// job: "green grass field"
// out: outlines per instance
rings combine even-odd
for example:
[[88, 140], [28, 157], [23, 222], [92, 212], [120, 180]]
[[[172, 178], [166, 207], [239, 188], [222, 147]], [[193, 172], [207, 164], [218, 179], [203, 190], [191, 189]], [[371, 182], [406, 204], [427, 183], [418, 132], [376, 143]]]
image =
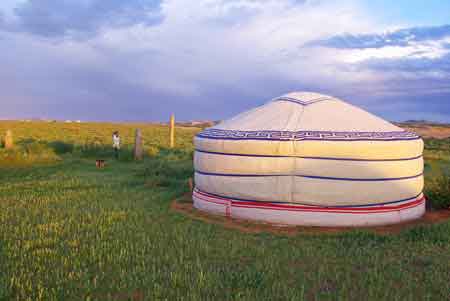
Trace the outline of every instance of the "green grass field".
[[[170, 209], [170, 201], [188, 191], [186, 181], [192, 174], [192, 138], [199, 129], [177, 128], [178, 147], [174, 150], [167, 150], [168, 128], [141, 124], [77, 124], [0, 122], [0, 134], [12, 128], [18, 146], [16, 151], [0, 150], [0, 300], [302, 300], [450, 300], [450, 222], [429, 226], [419, 226], [395, 235], [384, 235], [358, 230], [337, 234], [300, 234], [293, 236], [269, 234], [248, 234], [193, 220]], [[426, 161], [426, 177], [429, 188], [442, 183], [441, 174], [450, 169], [448, 143], [427, 140]], [[131, 143], [136, 126], [143, 130], [147, 156], [143, 162], [130, 161]], [[110, 149], [111, 132], [117, 128], [120, 132], [126, 145], [120, 161], [112, 161]], [[96, 169], [95, 160], [98, 156], [107, 159], [106, 169]], [[438, 187], [434, 193], [445, 202], [447, 188]]]

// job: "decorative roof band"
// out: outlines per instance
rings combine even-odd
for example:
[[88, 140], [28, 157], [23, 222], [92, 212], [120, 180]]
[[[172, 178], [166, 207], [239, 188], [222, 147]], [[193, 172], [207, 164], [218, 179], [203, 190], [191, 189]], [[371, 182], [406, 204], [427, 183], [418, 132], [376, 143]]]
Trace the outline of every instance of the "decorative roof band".
[[248, 131], [212, 129], [207, 129], [197, 134], [197, 137], [202, 138], [222, 140], [255, 140], [278, 141], [313, 141], [317, 140], [322, 141], [386, 141], [417, 140], [421, 137], [414, 133], [406, 131], [382, 132], [343, 132], [321, 131]]
[[280, 97], [273, 99], [274, 103], [276, 101], [286, 101], [296, 103], [305, 106], [313, 104], [319, 102], [328, 100], [332, 100], [332, 98], [328, 97], [322, 97], [305, 101], [302, 100], [297, 98], [287, 97]]

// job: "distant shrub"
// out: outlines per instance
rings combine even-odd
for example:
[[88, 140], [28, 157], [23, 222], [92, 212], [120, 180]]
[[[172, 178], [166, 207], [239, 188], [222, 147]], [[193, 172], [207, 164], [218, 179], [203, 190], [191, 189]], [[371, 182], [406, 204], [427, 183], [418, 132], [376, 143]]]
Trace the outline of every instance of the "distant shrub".
[[111, 146], [106, 146], [102, 144], [95, 142], [90, 142], [79, 146], [79, 153], [80, 151], [82, 157], [89, 158], [104, 159], [115, 156], [114, 155], [114, 151]]
[[429, 202], [433, 208], [438, 209], [450, 208], [450, 176], [446, 173], [442, 173], [441, 175], [429, 181], [426, 188], [425, 192]]
[[49, 145], [54, 150], [56, 154], [61, 154], [72, 153], [74, 149], [74, 145], [73, 144], [61, 141], [53, 141], [55, 142], [50, 142]]
[[159, 156], [167, 161], [173, 162], [187, 160], [192, 160], [193, 158], [193, 150], [189, 149], [177, 148], [173, 149], [161, 148], [160, 151]]
[[157, 156], [159, 154], [160, 150], [157, 146], [151, 146], [147, 148], [147, 152], [148, 156], [153, 157]]
[[446, 151], [450, 150], [450, 140], [448, 139], [443, 139], [429, 138], [424, 140], [425, 144], [425, 149], [430, 150], [442, 150]]
[[192, 159], [192, 152], [175, 149], [175, 150], [162, 149], [157, 158], [151, 158], [146, 162], [146, 166], [142, 173], [146, 186], [153, 187], [170, 187], [171, 191], [184, 192], [187, 188], [187, 179], [192, 176], [193, 172]]
[[33, 164], [46, 163], [50, 163], [55, 162], [60, 160], [59, 156], [55, 152], [54, 150], [45, 143], [30, 140], [17, 145], [11, 149], [0, 149], [0, 166], [10, 167], [17, 166], [21, 166]]
[[[78, 153], [82, 156], [80, 157], [95, 159], [112, 159], [116, 156], [114, 150], [111, 146], [93, 142], [94, 143], [89, 143], [79, 146], [76, 151]], [[122, 147], [119, 152], [119, 161], [126, 162], [134, 160], [133, 153], [131, 149], [127, 147]]]
[[133, 152], [131, 148], [128, 148], [122, 147], [119, 153], [119, 161], [123, 162], [127, 162], [134, 161], [134, 156]]

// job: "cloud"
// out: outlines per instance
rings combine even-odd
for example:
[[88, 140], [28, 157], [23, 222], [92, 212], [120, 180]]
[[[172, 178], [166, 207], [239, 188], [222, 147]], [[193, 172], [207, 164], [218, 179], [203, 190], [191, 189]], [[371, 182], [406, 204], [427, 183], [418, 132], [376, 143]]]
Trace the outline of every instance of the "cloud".
[[323, 40], [315, 41], [310, 44], [320, 46], [343, 49], [356, 49], [379, 48], [383, 48], [389, 46], [395, 47], [393, 46], [405, 47], [418, 42], [441, 40], [446, 38], [450, 38], [450, 25], [441, 25], [443, 26], [427, 27], [416, 27], [387, 32], [379, 34], [380, 33], [370, 34], [346, 34], [334, 36]]
[[[33, 115], [74, 119], [163, 120], [173, 111], [181, 119], [201, 118], [222, 119], [282, 94], [294, 90], [313, 90], [342, 97], [375, 112], [390, 117], [391, 110], [406, 112], [395, 117], [409, 119], [423, 111], [421, 104], [437, 95], [447, 98], [448, 74], [448, 37], [433, 28], [426, 28], [428, 33], [404, 43], [406, 35], [393, 32], [388, 36], [392, 39], [397, 36], [399, 41], [383, 45], [352, 42], [353, 47], [338, 47], [325, 41], [334, 41], [343, 36], [369, 36], [373, 39], [386, 39], [385, 30], [354, 1], [234, 0], [167, 0], [160, 3], [149, 1], [102, 1], [96, 0], [70, 1], [29, 0], [18, 6], [15, 16], [15, 30], [9, 29], [0, 34], [1, 43], [12, 51], [0, 57], [0, 79], [3, 87], [0, 102], [5, 113], [14, 116]], [[430, 106], [429, 116], [450, 116], [450, 109], [437, 112], [435, 106]], [[399, 30], [403, 33], [409, 30], [418, 33], [420, 28]]]
[[359, 86], [353, 90], [357, 94], [367, 93], [371, 95], [405, 97], [413, 95], [429, 95], [437, 93], [449, 93], [450, 74], [449, 70], [450, 60], [450, 50], [448, 46], [450, 39], [450, 25], [433, 27], [409, 28], [388, 32], [365, 34], [347, 34], [334, 36], [309, 42], [305, 47], [334, 53], [335, 60], [334, 65], [342, 74], [346, 73], [350, 77], [358, 75]]
[[26, 32], [45, 37], [60, 37], [68, 35], [83, 36], [87, 34], [92, 34], [105, 27], [118, 27], [131, 25], [137, 23], [141, 23], [149, 25], [155, 24], [161, 21], [162, 17], [160, 13], [160, 0], [80, 0], [76, 1], [70, 0], [28, 0], [17, 4], [13, 12], [13, 20], [6, 26], [10, 30], [14, 30]]

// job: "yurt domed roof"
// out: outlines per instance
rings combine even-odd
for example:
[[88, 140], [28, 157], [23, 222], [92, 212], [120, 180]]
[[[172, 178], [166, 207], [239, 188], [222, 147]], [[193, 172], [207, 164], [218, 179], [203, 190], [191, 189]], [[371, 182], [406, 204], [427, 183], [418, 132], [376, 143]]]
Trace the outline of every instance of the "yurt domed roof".
[[216, 129], [251, 131], [272, 130], [287, 131], [323, 131], [346, 132], [381, 132], [402, 131], [402, 129], [388, 122], [346, 102], [334, 97], [317, 93], [307, 92], [292, 92], [276, 98], [261, 106], [240, 114], [214, 127]]

